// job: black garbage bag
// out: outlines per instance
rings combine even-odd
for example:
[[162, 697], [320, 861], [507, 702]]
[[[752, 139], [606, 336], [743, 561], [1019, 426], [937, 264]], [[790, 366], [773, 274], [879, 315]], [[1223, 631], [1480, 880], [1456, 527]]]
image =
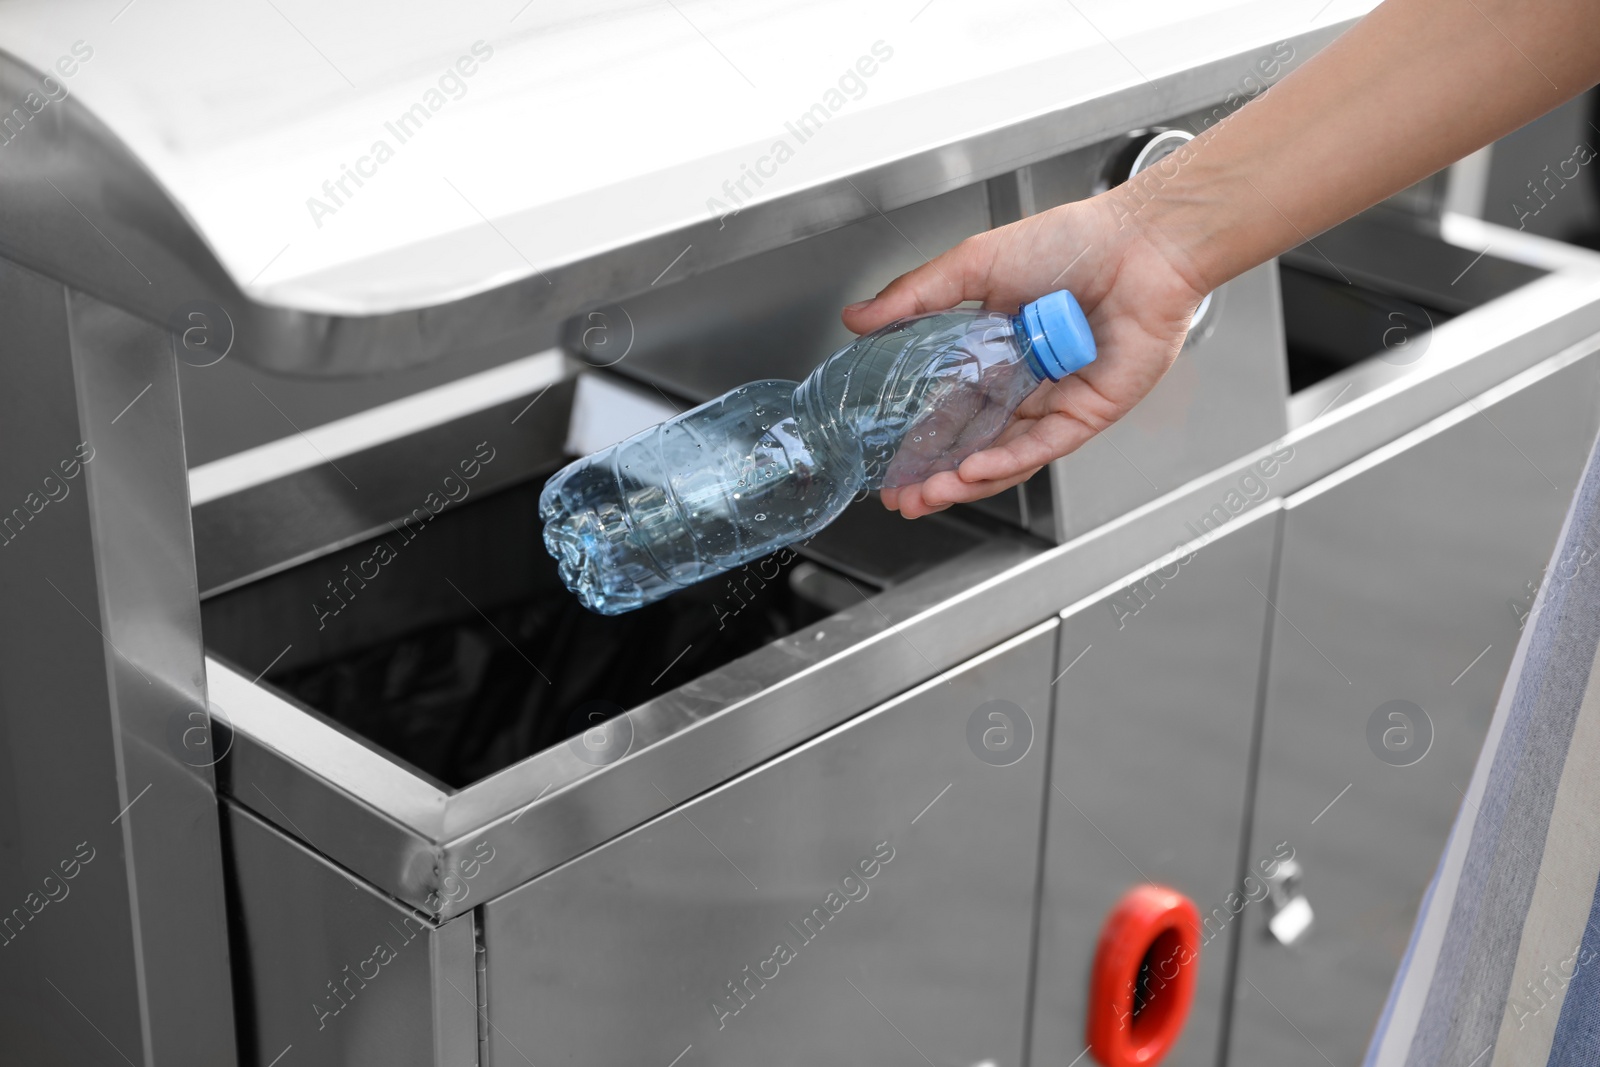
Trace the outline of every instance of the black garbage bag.
[[781, 578], [768, 583], [748, 604], [732, 601], [717, 582], [703, 584], [637, 611], [612, 618], [591, 614], [563, 591], [425, 628], [336, 659], [271, 677], [272, 684], [452, 787], [463, 787], [754, 650], [824, 614], [795, 597]]

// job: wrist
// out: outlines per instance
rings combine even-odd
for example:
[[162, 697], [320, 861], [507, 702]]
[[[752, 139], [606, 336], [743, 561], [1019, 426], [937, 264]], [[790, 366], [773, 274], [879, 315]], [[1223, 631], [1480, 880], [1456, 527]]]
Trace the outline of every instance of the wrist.
[[1228, 175], [1203, 173], [1203, 161], [1180, 150], [1169, 157], [1172, 167], [1155, 166], [1101, 195], [1105, 199], [1120, 236], [1149, 246], [1186, 282], [1199, 293], [1209, 293], [1253, 265], [1244, 246], [1248, 220], [1231, 218], [1241, 199]]

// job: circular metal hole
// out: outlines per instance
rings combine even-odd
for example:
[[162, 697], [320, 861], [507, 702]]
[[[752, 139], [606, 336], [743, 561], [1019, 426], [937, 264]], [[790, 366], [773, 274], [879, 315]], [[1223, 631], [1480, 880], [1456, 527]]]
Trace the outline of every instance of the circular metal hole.
[[1166, 158], [1195, 137], [1187, 131], [1176, 129], [1165, 129], [1154, 133], [1135, 154], [1124, 180], [1135, 175]]

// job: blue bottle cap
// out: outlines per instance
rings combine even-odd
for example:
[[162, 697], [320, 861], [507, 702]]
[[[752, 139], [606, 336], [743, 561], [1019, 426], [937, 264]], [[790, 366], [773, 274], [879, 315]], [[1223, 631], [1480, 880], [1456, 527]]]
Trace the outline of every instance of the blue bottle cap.
[[1061, 290], [1047, 295], [1022, 307], [1020, 312], [1029, 342], [1041, 368], [1052, 381], [1057, 381], [1094, 361], [1097, 353], [1092, 331], [1077, 301], [1069, 291]]

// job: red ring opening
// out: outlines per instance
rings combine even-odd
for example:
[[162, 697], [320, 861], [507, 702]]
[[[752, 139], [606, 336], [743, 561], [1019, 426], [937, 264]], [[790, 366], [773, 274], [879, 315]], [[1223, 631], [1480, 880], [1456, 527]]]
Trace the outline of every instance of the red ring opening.
[[1092, 1055], [1104, 1067], [1153, 1067], [1165, 1057], [1180, 1036], [1192, 1002], [1199, 959], [1199, 913], [1193, 902], [1175, 890], [1155, 884], [1133, 887], [1116, 905], [1105, 920], [1092, 971], [1086, 1034]]

